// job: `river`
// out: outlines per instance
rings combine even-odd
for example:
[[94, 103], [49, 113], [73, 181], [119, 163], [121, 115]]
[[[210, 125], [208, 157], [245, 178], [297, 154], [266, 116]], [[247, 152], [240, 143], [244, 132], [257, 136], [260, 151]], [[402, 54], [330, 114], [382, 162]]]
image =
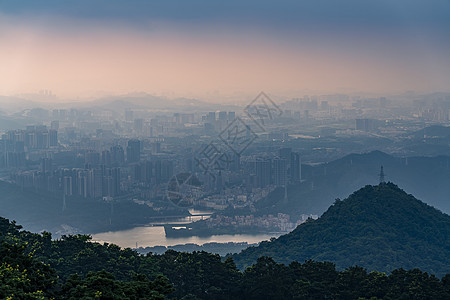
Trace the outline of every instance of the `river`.
[[[171, 246], [192, 243], [200, 245], [207, 243], [215, 242], [219, 243], [238, 242], [257, 243], [265, 240], [269, 240], [272, 237], [278, 237], [280, 234], [269, 235], [271, 234], [244, 234], [222, 235], [215, 235], [207, 237], [201, 237], [197, 236], [173, 238], [166, 238], [163, 225], [162, 227], [160, 221], [143, 226], [139, 226], [126, 230], [105, 232], [92, 235], [92, 241], [113, 243], [125, 248], [127, 247], [131, 248], [140, 247], [165, 246]], [[176, 223], [176, 224], [185, 223], [203, 218], [207, 218], [211, 212], [199, 211], [190, 211], [193, 217], [187, 218], [175, 219], [171, 221], [164, 222], [165, 224]]]

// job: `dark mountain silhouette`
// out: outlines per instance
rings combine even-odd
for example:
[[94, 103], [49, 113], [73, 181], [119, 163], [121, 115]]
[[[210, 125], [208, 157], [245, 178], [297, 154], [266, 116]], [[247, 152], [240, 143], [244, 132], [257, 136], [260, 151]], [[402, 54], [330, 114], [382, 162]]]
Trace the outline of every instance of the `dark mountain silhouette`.
[[234, 256], [235, 261], [239, 267], [247, 266], [255, 262], [259, 256], [270, 256], [279, 262], [288, 263], [295, 260], [301, 262], [309, 259], [335, 262], [338, 268], [344, 268], [353, 265], [358, 265], [368, 269], [389, 272], [396, 268], [418, 268], [438, 275], [442, 275], [450, 271], [450, 216], [443, 213], [436, 209], [409, 195], [392, 183], [383, 183], [376, 186], [367, 186], [357, 191], [344, 200], [337, 200], [318, 220], [310, 220], [299, 226], [292, 232], [269, 242], [263, 242], [257, 247], [251, 247]]
[[284, 201], [284, 189], [277, 189], [267, 198], [257, 203], [258, 209], [266, 209], [268, 214], [275, 209], [280, 212], [292, 214], [312, 213], [320, 215], [332, 204], [335, 198], [343, 198], [363, 186], [370, 184], [378, 184], [380, 167], [384, 166], [387, 181], [395, 182], [407, 192], [446, 213], [450, 214], [450, 203], [448, 195], [450, 194], [450, 156], [441, 156], [427, 157], [423, 156], [409, 157], [397, 157], [378, 151], [373, 151], [368, 153], [358, 154], [350, 154], [340, 159], [314, 166], [302, 165], [302, 177], [304, 181], [300, 184], [288, 186], [288, 201]]

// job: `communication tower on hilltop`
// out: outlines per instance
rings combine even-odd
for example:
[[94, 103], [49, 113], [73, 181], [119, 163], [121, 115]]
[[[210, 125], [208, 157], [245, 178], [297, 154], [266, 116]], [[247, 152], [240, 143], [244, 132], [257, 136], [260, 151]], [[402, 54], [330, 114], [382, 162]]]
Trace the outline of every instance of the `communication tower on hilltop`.
[[385, 176], [383, 168], [383, 166], [381, 166], [381, 169], [379, 175], [379, 181], [380, 185], [381, 183], [385, 183]]

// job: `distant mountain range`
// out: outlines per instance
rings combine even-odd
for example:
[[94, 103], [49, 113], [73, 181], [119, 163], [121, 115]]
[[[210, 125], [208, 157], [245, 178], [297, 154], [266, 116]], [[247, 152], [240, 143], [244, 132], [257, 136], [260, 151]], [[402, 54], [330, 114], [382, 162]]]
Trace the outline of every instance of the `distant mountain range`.
[[386, 176], [386, 180], [394, 182], [407, 192], [413, 194], [428, 204], [446, 213], [450, 213], [450, 203], [449, 199], [450, 189], [450, 156], [440, 156], [428, 157], [424, 156], [410, 157], [396, 157], [380, 151], [373, 151], [368, 153], [347, 155], [342, 158], [326, 163], [314, 165], [302, 165], [302, 174], [303, 182], [299, 184], [288, 186], [287, 200], [284, 199], [284, 189], [277, 189], [266, 198], [256, 204], [259, 209], [266, 212], [276, 210], [280, 212], [292, 214], [311, 213], [320, 215], [332, 204], [335, 199], [345, 197], [354, 191], [368, 184], [378, 184], [380, 168], [383, 165]]
[[166, 97], [156, 96], [145, 93], [135, 93], [117, 96], [104, 97], [91, 102], [83, 103], [83, 106], [97, 107], [98, 106], [103, 107], [108, 107], [108, 109], [118, 110], [133, 109], [182, 109], [191, 108], [197, 111], [201, 108], [210, 106], [210, 104], [196, 99], [178, 98], [171, 99]]
[[92, 101], [76, 102], [68, 100], [63, 101], [59, 99], [49, 99], [45, 102], [35, 101], [34, 99], [30, 100], [24, 97], [0, 96], [0, 102], [2, 105], [0, 112], [3, 111], [10, 113], [16, 113], [26, 109], [37, 108], [49, 109], [62, 108], [78, 108], [94, 110], [99, 109], [104, 110], [106, 109], [118, 112], [122, 112], [127, 109], [142, 109], [160, 111], [197, 112], [205, 110], [215, 110], [219, 108], [223, 109], [234, 110], [238, 109], [237, 106], [222, 104], [204, 102], [196, 99], [180, 97], [178, 98], [170, 98], [161, 96], [157, 96], [145, 93], [130, 93], [122, 95], [101, 97]]
[[396, 268], [418, 268], [441, 276], [450, 271], [450, 216], [441, 212], [410, 195], [391, 183], [383, 183], [376, 186], [367, 186], [351, 194], [346, 200], [338, 200], [317, 220], [311, 219], [297, 227], [293, 232], [268, 242], [263, 242], [257, 247], [251, 247], [232, 257], [239, 267], [249, 266], [255, 262], [259, 256], [272, 256], [277, 262], [288, 263], [295, 260], [301, 262], [311, 259], [321, 261], [333, 261], [339, 269], [357, 265], [373, 270], [388, 272]]

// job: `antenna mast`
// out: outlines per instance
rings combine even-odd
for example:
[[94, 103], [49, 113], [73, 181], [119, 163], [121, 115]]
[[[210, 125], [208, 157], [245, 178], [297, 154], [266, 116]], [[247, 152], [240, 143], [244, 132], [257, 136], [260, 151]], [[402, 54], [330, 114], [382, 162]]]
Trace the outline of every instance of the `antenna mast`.
[[385, 176], [383, 168], [383, 166], [381, 166], [381, 169], [379, 175], [379, 181], [380, 185], [381, 183], [385, 183]]

